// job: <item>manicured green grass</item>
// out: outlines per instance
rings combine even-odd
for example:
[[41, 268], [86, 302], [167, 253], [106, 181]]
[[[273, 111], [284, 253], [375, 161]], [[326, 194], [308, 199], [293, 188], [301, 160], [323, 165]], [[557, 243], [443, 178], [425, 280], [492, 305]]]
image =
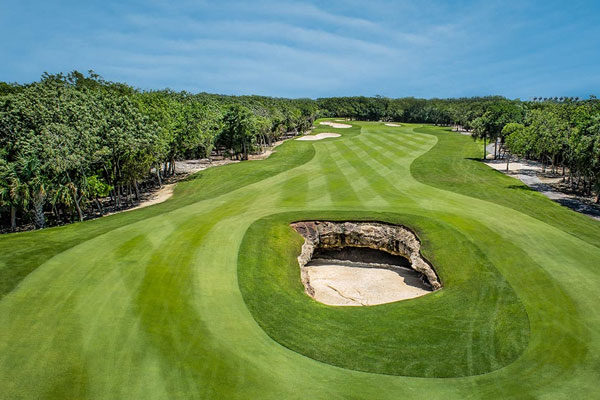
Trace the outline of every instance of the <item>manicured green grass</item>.
[[[512, 289], [479, 249], [449, 224], [413, 215], [364, 212], [292, 213], [265, 217], [250, 227], [239, 253], [238, 274], [241, 290], [251, 312], [259, 324], [272, 337], [283, 345], [317, 360], [357, 370], [395, 375], [434, 377], [471, 376], [497, 369], [515, 360], [527, 346], [529, 325], [525, 311]], [[423, 251], [433, 263], [444, 284], [444, 289], [423, 297], [374, 307], [330, 307], [314, 301], [304, 293], [297, 260], [303, 240], [289, 227], [289, 223], [299, 219], [375, 220], [408, 225], [418, 232], [424, 246]], [[528, 259], [525, 255], [520, 264], [525, 267]]]
[[[397, 128], [377, 123], [352, 122], [354, 128], [343, 130], [319, 125], [315, 132], [337, 131], [344, 136], [317, 142], [287, 142], [269, 159], [210, 169], [178, 185], [174, 198], [161, 205], [64, 227], [0, 237], [0, 399], [35, 398], [72, 399], [307, 398], [409, 398], [420, 399], [593, 398], [598, 389], [600, 357], [600, 309], [596, 306], [600, 284], [600, 224], [558, 205], [473, 159], [480, 154], [480, 146], [469, 139], [440, 128], [407, 125]], [[335, 308], [317, 303], [304, 294], [295, 258], [302, 240], [288, 226], [289, 221], [311, 218], [374, 219], [403, 223], [415, 229], [422, 240], [424, 254], [436, 267], [445, 285], [441, 291], [416, 299], [373, 307]]]

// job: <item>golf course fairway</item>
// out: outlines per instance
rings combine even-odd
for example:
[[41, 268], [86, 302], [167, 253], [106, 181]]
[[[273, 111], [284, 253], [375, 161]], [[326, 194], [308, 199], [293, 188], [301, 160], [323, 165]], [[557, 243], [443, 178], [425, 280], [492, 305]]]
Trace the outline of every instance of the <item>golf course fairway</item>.
[[[342, 136], [309, 141], [289, 140], [266, 160], [243, 162], [205, 170], [176, 185], [173, 199], [150, 207], [66, 226], [0, 237], [0, 399], [585, 399], [600, 398], [600, 223], [563, 207], [477, 160], [481, 145], [446, 128], [418, 125], [387, 126], [376, 122], [349, 122], [352, 128], [336, 128], [316, 122], [313, 134], [334, 132]], [[316, 302], [304, 293], [297, 260], [303, 240], [288, 224], [303, 220], [379, 221], [409, 226], [422, 241], [422, 251], [440, 276], [444, 288], [418, 298], [370, 307], [332, 307]]]

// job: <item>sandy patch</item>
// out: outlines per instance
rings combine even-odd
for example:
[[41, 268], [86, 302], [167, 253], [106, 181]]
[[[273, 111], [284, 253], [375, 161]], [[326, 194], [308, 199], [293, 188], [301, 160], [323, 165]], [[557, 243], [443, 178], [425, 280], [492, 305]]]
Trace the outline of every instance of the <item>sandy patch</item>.
[[[177, 180], [181, 180], [194, 173], [210, 168], [240, 162], [240, 160], [226, 159], [219, 160], [201, 159], [195, 160], [184, 160], [175, 162], [177, 175]], [[134, 207], [110, 213], [103, 214], [106, 216], [121, 212], [134, 210], [150, 206], [161, 203], [169, 199], [173, 194], [176, 182], [164, 185], [159, 189], [152, 193], [146, 198], [142, 200], [139, 204]], [[285, 142], [285, 140], [275, 142], [263, 152], [259, 154], [253, 154], [249, 155], [249, 160], [262, 160], [267, 158], [276, 151], [275, 148]], [[330, 135], [341, 136], [338, 134], [332, 134]]]
[[325, 122], [320, 122], [321, 125], [326, 125], [335, 128], [350, 128], [353, 126], [346, 124], [333, 122], [327, 121], [323, 121]]
[[136, 206], [132, 208], [123, 211], [137, 210], [136, 209], [147, 207], [152, 205], [161, 203], [167, 200], [172, 196], [174, 191], [175, 183], [165, 185], [161, 188], [152, 194], [148, 199], [141, 202]]
[[506, 160], [494, 160], [486, 161], [485, 164], [503, 173], [515, 177], [528, 186], [560, 204], [597, 220], [600, 220], [600, 208], [583, 199], [576, 195], [564, 193], [552, 186], [562, 181], [562, 177], [544, 177], [541, 163], [534, 161], [526, 160], [510, 161], [508, 173], [506, 170]]
[[314, 135], [307, 135], [296, 139], [296, 140], [305, 141], [313, 141], [320, 140], [328, 138], [336, 137], [340, 137], [341, 135], [336, 133], [332, 133], [324, 132], [326, 133], [321, 133]]
[[385, 126], [394, 127], [401, 127], [401, 124], [391, 123], [385, 123]]
[[405, 268], [383, 264], [370, 264], [348, 261], [325, 259], [314, 259], [304, 267], [311, 286], [314, 290], [313, 298], [323, 304], [338, 306], [367, 306], [393, 302], [422, 296], [432, 292], [421, 281], [415, 271]]

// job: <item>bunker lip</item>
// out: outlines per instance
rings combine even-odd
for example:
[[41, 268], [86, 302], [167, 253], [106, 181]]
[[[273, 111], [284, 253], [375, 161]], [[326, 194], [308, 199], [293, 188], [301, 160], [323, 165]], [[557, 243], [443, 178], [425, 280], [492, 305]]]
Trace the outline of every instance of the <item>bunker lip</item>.
[[313, 135], [306, 135], [298, 138], [295, 140], [304, 141], [311, 141], [322, 140], [322, 139], [339, 137], [342, 135], [335, 133], [323, 132], [325, 133], [321, 133]]
[[357, 221], [300, 221], [290, 224], [305, 239], [298, 261], [301, 272], [301, 278], [307, 294], [316, 300], [329, 305], [371, 305], [387, 303], [421, 296], [442, 287], [438, 277], [430, 263], [421, 256], [420, 251], [421, 244], [414, 232], [405, 226], [379, 222]]
[[324, 121], [319, 123], [322, 125], [326, 125], [335, 128], [350, 128], [353, 126], [351, 125], [342, 123], [338, 123], [329, 121]]

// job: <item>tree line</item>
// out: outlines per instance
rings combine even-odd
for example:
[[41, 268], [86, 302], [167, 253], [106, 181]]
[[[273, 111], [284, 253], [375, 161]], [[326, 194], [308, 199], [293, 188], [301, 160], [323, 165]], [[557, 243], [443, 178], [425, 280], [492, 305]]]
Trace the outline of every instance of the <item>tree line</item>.
[[140, 192], [151, 186], [162, 185], [163, 181], [176, 173], [176, 160], [203, 158], [216, 154], [243, 160], [251, 153], [286, 136], [307, 132], [317, 117], [341, 117], [360, 120], [409, 122], [454, 125], [471, 132], [474, 137], [500, 144], [494, 152], [496, 156], [509, 153], [539, 160], [554, 169], [562, 167], [574, 189], [588, 194], [600, 192], [600, 104], [597, 99], [560, 98], [536, 99], [532, 102], [512, 100], [497, 96], [449, 99], [433, 99], [369, 97], [343, 97], [312, 99], [288, 99], [257, 96], [233, 96], [163, 90], [143, 91], [122, 83], [106, 81], [91, 71], [87, 75], [76, 71], [67, 74], [46, 74], [37, 82], [23, 85], [0, 82], [0, 227], [15, 229], [20, 226], [33, 224], [36, 228], [83, 219], [105, 213], [106, 198], [112, 207], [118, 209], [139, 199]]
[[0, 226], [16, 229], [18, 225], [34, 224], [36, 228], [78, 220], [106, 212], [100, 199], [110, 196], [110, 204], [118, 209], [128, 202], [139, 198], [142, 185], [158, 184], [175, 173], [175, 160], [187, 158], [205, 158], [216, 152], [239, 159], [247, 159], [250, 153], [279, 139], [285, 134], [303, 132], [311, 127], [316, 116], [317, 107], [314, 101], [303, 99], [292, 100], [255, 96], [226, 96], [169, 91], [141, 91], [121, 83], [108, 82], [92, 72], [84, 74], [75, 71], [68, 74], [43, 75], [39, 82], [25, 85], [0, 83]]

